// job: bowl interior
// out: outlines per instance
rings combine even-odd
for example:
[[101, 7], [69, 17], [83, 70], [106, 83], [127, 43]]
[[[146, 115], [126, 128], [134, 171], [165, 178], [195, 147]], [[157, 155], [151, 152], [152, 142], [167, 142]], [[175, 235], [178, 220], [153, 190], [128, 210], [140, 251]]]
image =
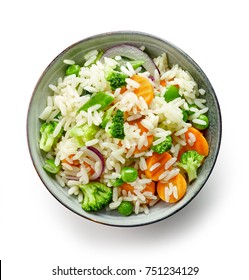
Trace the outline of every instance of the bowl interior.
[[[204, 185], [210, 174], [214, 166], [219, 150], [221, 138], [221, 117], [219, 105], [213, 88], [206, 76], [200, 68], [190, 57], [177, 47], [166, 41], [148, 34], [133, 32], [117, 32], [97, 35], [78, 42], [67, 48], [54, 59], [42, 74], [34, 90], [30, 103], [27, 120], [27, 135], [29, 148], [33, 163], [37, 172], [44, 184], [54, 197], [71, 210], [81, 216], [93, 221], [109, 225], [120, 226], [135, 226], [149, 224], [163, 219], [175, 213], [192, 200]], [[200, 87], [206, 91], [207, 106], [209, 107], [209, 113], [210, 125], [208, 130], [205, 135], [210, 146], [210, 153], [203, 165], [200, 169], [198, 179], [189, 187], [185, 196], [178, 203], [165, 206], [164, 202], [159, 203], [150, 209], [149, 215], [142, 214], [126, 217], [122, 217], [114, 211], [107, 212], [89, 213], [83, 211], [80, 204], [77, 200], [67, 194], [67, 189], [60, 187], [54, 178], [46, 173], [42, 168], [45, 154], [43, 154], [39, 148], [39, 133], [40, 125], [39, 116], [45, 107], [47, 96], [53, 93], [48, 89], [49, 84], [56, 84], [59, 77], [63, 77], [65, 72], [66, 66], [63, 62], [64, 59], [73, 59], [77, 63], [81, 64], [84, 54], [93, 49], [100, 49], [105, 50], [115, 45], [124, 43], [131, 44], [139, 47], [146, 46], [146, 51], [151, 57], [155, 57], [165, 52], [167, 53], [169, 64], [178, 64], [192, 75]]]

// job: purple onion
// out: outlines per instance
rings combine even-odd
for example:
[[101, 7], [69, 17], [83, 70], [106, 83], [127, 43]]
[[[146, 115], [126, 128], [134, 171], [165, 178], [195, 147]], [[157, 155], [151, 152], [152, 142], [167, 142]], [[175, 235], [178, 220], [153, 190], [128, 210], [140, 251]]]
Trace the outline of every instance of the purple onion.
[[140, 60], [144, 61], [143, 66], [152, 76], [154, 76], [154, 72], [156, 69], [159, 73], [159, 71], [157, 67], [153, 61], [149, 56], [148, 54], [142, 51], [138, 48], [134, 46], [126, 44], [121, 44], [123, 45], [118, 45], [111, 48], [106, 51], [103, 55], [101, 59], [101, 62], [103, 62], [105, 57], [115, 58], [117, 56], [126, 57], [133, 60]]
[[93, 158], [97, 163], [98, 160], [101, 164], [101, 168], [98, 172], [94, 171], [96, 172], [88, 178], [91, 180], [95, 180], [99, 178], [104, 171], [105, 167], [105, 160], [102, 154], [95, 148], [89, 145], [85, 151], [86, 155]]

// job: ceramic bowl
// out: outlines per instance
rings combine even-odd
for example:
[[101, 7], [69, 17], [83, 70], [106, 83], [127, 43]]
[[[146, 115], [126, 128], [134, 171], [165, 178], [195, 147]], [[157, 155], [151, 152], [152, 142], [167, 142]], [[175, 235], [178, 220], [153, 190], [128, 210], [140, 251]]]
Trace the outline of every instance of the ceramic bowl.
[[[220, 107], [214, 90], [210, 82], [205, 74], [193, 59], [180, 49], [167, 41], [152, 35], [139, 32], [121, 31], [123, 32], [116, 32], [101, 34], [84, 39], [70, 46], [59, 54], [48, 66], [42, 74], [36, 85], [29, 106], [27, 120], [27, 137], [30, 154], [35, 168], [44, 185], [56, 199], [73, 212], [89, 220], [107, 225], [116, 226], [139, 226], [153, 223], [164, 219], [174, 214], [188, 204], [199, 192], [204, 186], [212, 171], [216, 161], [220, 146], [222, 125]], [[58, 77], [63, 77], [65, 72], [65, 65], [62, 60], [69, 58], [80, 62], [84, 54], [93, 49], [100, 49], [105, 50], [115, 45], [126, 43], [137, 46], [145, 46], [147, 52], [151, 57], [155, 57], [166, 51], [170, 65], [178, 64], [185, 70], [189, 71], [200, 87], [206, 91], [207, 106], [210, 108], [208, 114], [210, 121], [210, 125], [205, 135], [210, 147], [210, 152], [203, 165], [199, 170], [198, 178], [191, 185], [188, 189], [186, 194], [178, 203], [165, 206], [165, 202], [160, 202], [150, 209], [150, 213], [146, 215], [142, 214], [125, 217], [120, 216], [116, 211], [103, 211], [96, 213], [89, 213], [82, 210], [81, 205], [76, 199], [68, 195], [66, 188], [61, 188], [54, 178], [46, 173], [42, 168], [44, 161], [44, 155], [39, 148], [39, 131], [40, 127], [39, 114], [45, 109], [47, 96], [52, 93], [48, 89], [48, 85], [52, 83], [56, 84]]]

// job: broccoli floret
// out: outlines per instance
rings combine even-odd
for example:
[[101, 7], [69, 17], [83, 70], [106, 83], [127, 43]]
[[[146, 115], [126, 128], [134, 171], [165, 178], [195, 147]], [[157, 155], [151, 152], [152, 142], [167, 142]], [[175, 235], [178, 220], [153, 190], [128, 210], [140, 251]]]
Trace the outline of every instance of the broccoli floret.
[[63, 133], [63, 129], [62, 128], [56, 137], [53, 136], [53, 133], [58, 123], [54, 121], [52, 121], [48, 123], [43, 123], [40, 129], [41, 136], [40, 143], [40, 149], [41, 149], [46, 152], [49, 152], [52, 148], [57, 142], [61, 137]]
[[199, 154], [197, 151], [193, 150], [188, 150], [190, 151], [187, 151], [182, 154], [179, 162], [178, 165], [180, 167], [186, 171], [188, 175], [188, 178], [189, 182], [190, 182], [197, 178], [197, 170], [201, 165], [203, 161], [204, 157], [204, 156]]
[[109, 131], [112, 136], [112, 137], [120, 139], [124, 139], [125, 135], [124, 130], [124, 112], [120, 110], [117, 110], [116, 114], [113, 116], [111, 126], [110, 124], [110, 129]]
[[126, 85], [127, 84], [125, 80], [127, 80], [125, 79], [129, 77], [128, 76], [120, 72], [112, 71], [114, 72], [109, 73], [107, 77], [106, 78], [106, 79], [110, 84], [112, 90], [114, 90], [118, 88], [120, 88]]
[[98, 211], [109, 204], [111, 202], [112, 198], [112, 188], [110, 188], [103, 184], [98, 182], [91, 182], [87, 184], [83, 184], [79, 186], [83, 193], [83, 197], [82, 208], [86, 211]]
[[94, 139], [95, 135], [99, 129], [97, 126], [93, 125], [89, 126], [88, 124], [83, 124], [85, 125], [78, 126], [74, 126], [70, 131], [70, 136], [76, 138], [80, 146], [86, 145], [85, 144], [86, 142], [91, 140]]
[[164, 141], [159, 144], [155, 145], [154, 145], [150, 148], [155, 152], [159, 154], [161, 154], [165, 152], [170, 150], [172, 146], [172, 138], [169, 134], [165, 139]]

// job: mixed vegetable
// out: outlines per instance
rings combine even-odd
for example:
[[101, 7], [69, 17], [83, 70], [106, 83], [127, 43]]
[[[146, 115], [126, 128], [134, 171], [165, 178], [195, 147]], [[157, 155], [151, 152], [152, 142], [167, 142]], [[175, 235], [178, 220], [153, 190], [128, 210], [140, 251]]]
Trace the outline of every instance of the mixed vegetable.
[[135, 212], [137, 214], [141, 212], [148, 213], [150, 208], [161, 200], [167, 203], [175, 203], [182, 199], [193, 181], [197, 178], [198, 172], [209, 152], [209, 145], [203, 133], [209, 127], [208, 109], [205, 105], [204, 90], [200, 89], [188, 72], [183, 71], [177, 64], [169, 68], [165, 54], [153, 59], [143, 50], [131, 45], [122, 45], [111, 48], [105, 52], [94, 50], [86, 54], [84, 62], [81, 66], [70, 60], [66, 60], [65, 77], [59, 79], [57, 86], [50, 86], [54, 93], [48, 97], [48, 105], [39, 117], [42, 121], [40, 132], [40, 149], [46, 153], [46, 159], [43, 166], [44, 170], [56, 178], [62, 187], [67, 186], [69, 195], [76, 195], [84, 211], [98, 211], [102, 209], [116, 210], [120, 215], [128, 216]]

